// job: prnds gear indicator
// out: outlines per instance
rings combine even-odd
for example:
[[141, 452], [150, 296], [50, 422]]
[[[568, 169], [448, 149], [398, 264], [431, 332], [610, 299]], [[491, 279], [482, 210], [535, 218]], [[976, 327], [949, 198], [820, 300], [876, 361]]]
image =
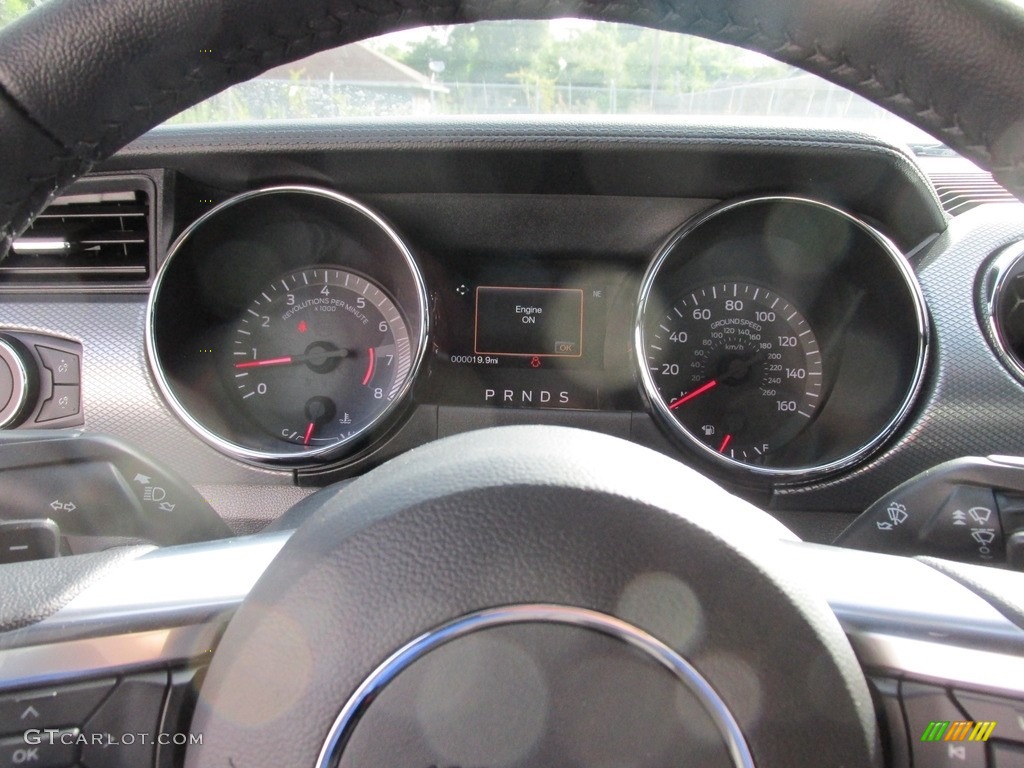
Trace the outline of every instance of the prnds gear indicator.
[[537, 357], [581, 357], [583, 353], [583, 293], [582, 289], [479, 286], [476, 291], [474, 350], [477, 355], [507, 355]]

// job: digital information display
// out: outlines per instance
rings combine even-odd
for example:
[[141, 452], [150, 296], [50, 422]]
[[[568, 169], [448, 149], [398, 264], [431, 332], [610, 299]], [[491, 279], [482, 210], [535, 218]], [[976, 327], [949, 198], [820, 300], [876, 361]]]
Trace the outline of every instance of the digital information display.
[[507, 355], [537, 357], [581, 357], [583, 353], [583, 293], [582, 289], [517, 287], [477, 286], [476, 293], [474, 348], [477, 355]]

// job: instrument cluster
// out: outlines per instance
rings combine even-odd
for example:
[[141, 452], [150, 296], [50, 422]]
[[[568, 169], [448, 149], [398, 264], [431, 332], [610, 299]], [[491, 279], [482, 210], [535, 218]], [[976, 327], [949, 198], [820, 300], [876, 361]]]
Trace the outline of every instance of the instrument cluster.
[[148, 306], [147, 350], [157, 385], [173, 410], [197, 435], [233, 458], [268, 466], [313, 467], [352, 460], [370, 449], [417, 404], [551, 412], [571, 425], [575, 414], [591, 412], [648, 412], [680, 451], [740, 475], [797, 482], [841, 470], [864, 459], [898, 429], [921, 385], [927, 356], [928, 322], [921, 293], [909, 263], [894, 245], [866, 222], [824, 203], [793, 197], [764, 197], [718, 205], [683, 223], [643, 264], [616, 258], [522, 256], [490, 259], [485, 253], [417, 253], [383, 217], [361, 203], [331, 191], [307, 187], [276, 187], [238, 195], [214, 208], [181, 234], [161, 269]]

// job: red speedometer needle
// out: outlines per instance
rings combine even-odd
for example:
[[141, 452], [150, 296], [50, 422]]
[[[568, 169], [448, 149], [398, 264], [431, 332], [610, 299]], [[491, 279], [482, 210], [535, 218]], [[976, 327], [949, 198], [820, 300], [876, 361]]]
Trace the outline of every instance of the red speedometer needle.
[[310, 444], [311, 438], [315, 428], [316, 424], [315, 422], [310, 422], [306, 430], [304, 438], [303, 444], [308, 446]]
[[714, 379], [707, 382], [696, 389], [686, 394], [669, 404], [669, 409], [673, 410], [691, 400], [712, 389], [718, 384], [718, 380]]

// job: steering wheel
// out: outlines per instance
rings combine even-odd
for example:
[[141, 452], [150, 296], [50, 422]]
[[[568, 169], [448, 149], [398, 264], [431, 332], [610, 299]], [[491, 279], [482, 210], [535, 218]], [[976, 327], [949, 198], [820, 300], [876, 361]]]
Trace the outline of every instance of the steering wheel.
[[[192, 726], [205, 740], [188, 754], [189, 766], [416, 764], [473, 765], [667, 763], [683, 754], [697, 764], [778, 766], [877, 765], [881, 759], [870, 695], [849, 644], [829, 608], [788, 577], [780, 542], [790, 535], [768, 517], [667, 458], [612, 438], [551, 428], [507, 428], [451, 438], [408, 453], [339, 491], [327, 491], [306, 502], [317, 507], [253, 590], [218, 646]], [[406, 27], [490, 19], [580, 16], [690, 32], [768, 53], [848, 87], [917, 124], [983, 165], [1019, 195], [1024, 187], [1024, 8], [999, 0], [855, 3], [789, 0], [570, 2], [566, 0], [296, 0], [258, 4], [239, 0], [53, 0], [0, 33], [0, 137], [0, 248], [4, 248], [63, 186], [152, 126], [222, 88], [321, 49]]]

